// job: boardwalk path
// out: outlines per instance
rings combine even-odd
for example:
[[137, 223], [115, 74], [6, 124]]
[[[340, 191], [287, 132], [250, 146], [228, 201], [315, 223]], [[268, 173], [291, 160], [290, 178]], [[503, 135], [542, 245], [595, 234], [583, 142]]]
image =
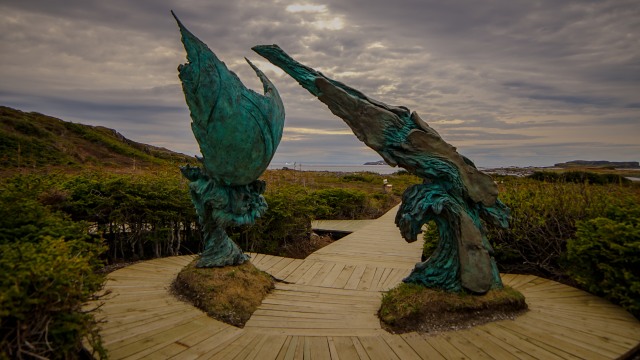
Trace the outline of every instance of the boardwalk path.
[[538, 277], [522, 275], [503, 275], [504, 282], [519, 290], [526, 296], [530, 311], [514, 320], [499, 321], [465, 330], [429, 336], [414, 333], [394, 335], [382, 330], [375, 314], [380, 302], [381, 292], [398, 284], [419, 259], [420, 243], [406, 244], [393, 224], [394, 209], [376, 221], [366, 223], [352, 234], [316, 252], [304, 260], [291, 259], [252, 253], [252, 262], [259, 268], [289, 283], [280, 282], [242, 330], [209, 318], [199, 310], [172, 297], [166, 290], [181, 268], [193, 259], [189, 256], [156, 259], [137, 264], [112, 272], [106, 287], [114, 292], [101, 310], [106, 321], [102, 327], [103, 340], [111, 358], [192, 359], [460, 359], [615, 359], [627, 353], [640, 343], [640, 322], [618, 307], [582, 291]]

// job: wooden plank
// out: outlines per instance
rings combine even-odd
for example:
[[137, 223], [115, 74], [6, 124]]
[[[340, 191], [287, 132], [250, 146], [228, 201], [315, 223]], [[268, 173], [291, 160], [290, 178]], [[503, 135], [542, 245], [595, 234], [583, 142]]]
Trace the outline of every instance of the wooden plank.
[[336, 352], [338, 356], [336, 359], [332, 355], [332, 359], [349, 360], [355, 360], [359, 359], [358, 353], [354, 344], [351, 338], [347, 337], [329, 337], [330, 346], [332, 343], [335, 347]]
[[401, 336], [393, 335], [387, 333], [381, 336], [382, 338], [398, 357], [403, 360], [407, 359], [412, 360], [410, 359], [420, 360], [421, 358], [414, 350]]
[[378, 336], [360, 336], [358, 338], [360, 342], [366, 351], [368, 356], [372, 360], [400, 360], [400, 359], [384, 340]]
[[326, 264], [321, 262], [317, 262], [312, 265], [297, 281], [291, 281], [297, 283], [295, 284], [305, 285], [310, 283], [310, 282]]
[[334, 266], [331, 270], [323, 280], [319, 286], [326, 287], [330, 287], [335, 282], [337, 278], [345, 267], [345, 264], [334, 264]]
[[[274, 267], [284, 261], [285, 261], [285, 264], [293, 260], [294, 259], [277, 256], [274, 256], [272, 261], [269, 263], [264, 265], [265, 267], [264, 271], [269, 272], [273, 271]], [[282, 266], [278, 268], [285, 267], [283, 266]]]
[[276, 318], [265, 320], [256, 319], [251, 322], [251, 328], [271, 328], [294, 329], [332, 329], [336, 328], [347, 329], [374, 329], [379, 326], [379, 321], [374, 319], [360, 319], [347, 322], [343, 319], [335, 320], [319, 320], [321, 319], [312, 320], [298, 319], [302, 321], [295, 321], [292, 319], [283, 319], [275, 320]]
[[289, 284], [276, 284], [276, 290], [289, 291], [300, 293], [313, 293], [323, 295], [342, 295], [356, 298], [360, 298], [364, 300], [369, 299], [379, 299], [379, 295], [374, 293], [358, 290], [352, 290], [337, 288], [330, 288], [311, 286], [307, 285]]
[[376, 267], [372, 266], [367, 266], [365, 269], [364, 273], [362, 274], [361, 279], [356, 288], [357, 289], [366, 291], [371, 289], [372, 287], [372, 282], [376, 271]]
[[[483, 349], [467, 339], [456, 332], [453, 333], [446, 333], [440, 336], [439, 337], [451, 344], [468, 358], [473, 359], [484, 359], [489, 360], [494, 359], [482, 350]], [[478, 345], [487, 344], [484, 341]]]
[[191, 321], [170, 328], [166, 328], [161, 331], [149, 333], [144, 337], [144, 341], [130, 341], [121, 343], [114, 348], [109, 349], [110, 358], [122, 358], [127, 357], [131, 359], [136, 359], [144, 356], [163, 348], [179, 339], [181, 337], [200, 330], [203, 326], [202, 322], [195, 321]]
[[493, 359], [503, 359], [516, 358], [526, 360], [535, 360], [535, 358], [508, 344], [503, 342], [492, 336], [475, 328], [457, 331], [455, 334], [464, 338], [468, 341], [479, 347]]
[[246, 348], [257, 338], [259, 334], [245, 331], [233, 341], [222, 347], [221, 351], [216, 350], [212, 353], [204, 355], [209, 359], [226, 360], [232, 359]]
[[310, 341], [309, 337], [304, 337], [303, 346], [303, 359], [311, 359], [311, 348]]
[[168, 307], [165, 309], [159, 309], [153, 312], [145, 311], [132, 312], [121, 314], [118, 316], [111, 315], [105, 318], [102, 313], [97, 313], [97, 318], [99, 319], [106, 318], [103, 323], [99, 324], [102, 334], [108, 334], [109, 329], [116, 328], [115, 332], [119, 332], [125, 329], [142, 325], [159, 320], [172, 314], [192, 310], [190, 306], [184, 306], [176, 306]]
[[[252, 359], [257, 353], [264, 345], [267, 340], [267, 335], [263, 334], [257, 334], [255, 338], [248, 343], [243, 345], [242, 349], [233, 359], [239, 360], [248, 359]], [[231, 357], [225, 357], [225, 359], [231, 359]]]
[[370, 284], [369, 289], [370, 290], [374, 291], [378, 291], [379, 290], [379, 286], [378, 285], [383, 274], [385, 269], [382, 267], [375, 267], [375, 272]]
[[244, 332], [236, 328], [229, 326], [220, 332], [213, 334], [204, 340], [195, 344], [186, 350], [178, 354], [173, 358], [182, 360], [189, 359], [193, 359], [220, 351], [228, 344], [232, 342], [237, 338], [241, 336]]
[[208, 323], [197, 332], [179, 338], [178, 342], [182, 345], [188, 348], [192, 347], [199, 343], [219, 334], [223, 334], [224, 330], [229, 330], [230, 326], [217, 321], [212, 319]]
[[329, 350], [329, 354], [331, 359], [339, 359], [339, 356], [334, 342], [332, 337], [327, 337], [328, 346]]
[[432, 336], [426, 336], [422, 335], [424, 340], [427, 342], [439, 353], [447, 359], [464, 359], [469, 358], [450, 343], [444, 339], [442, 335]]
[[406, 270], [402, 269], [394, 268], [390, 273], [388, 277], [383, 286], [383, 289], [389, 289], [395, 287], [405, 275], [405, 271]]
[[347, 328], [337, 327], [335, 328], [318, 328], [314, 329], [294, 328], [276, 328], [260, 329], [254, 328], [257, 330], [267, 332], [274, 335], [286, 335], [309, 336], [337, 336], [335, 337], [344, 336], [377, 336], [385, 332], [381, 329], [362, 328], [364, 329], [356, 328]]
[[307, 337], [310, 346], [309, 347], [310, 359], [329, 359], [331, 358], [329, 346], [327, 337], [321, 336], [317, 336], [313, 337]]
[[284, 343], [281, 347], [280, 350], [275, 358], [275, 360], [284, 360], [287, 352], [291, 344], [291, 342], [293, 338], [292, 336], [286, 336]]
[[519, 290], [535, 285], [536, 284], [530, 283], [538, 277], [532, 275], [512, 274], [505, 274], [501, 276], [504, 284]]
[[331, 263], [325, 263], [320, 270], [308, 283], [309, 285], [314, 286], [319, 286], [325, 279], [336, 265], [337, 264]]
[[[299, 338], [298, 336], [290, 336], [292, 337], [288, 337], [291, 339], [288, 344], [286, 348], [286, 351], [283, 352], [284, 356], [281, 357], [282, 360], [293, 360], [296, 353], [296, 350], [298, 346]], [[285, 350], [285, 347], [283, 347], [283, 350]], [[280, 354], [279, 357], [280, 359]]]
[[295, 350], [295, 352], [292, 359], [301, 360], [305, 359], [304, 355], [308, 356], [305, 358], [308, 359], [309, 354], [305, 354], [305, 337], [299, 337], [297, 346]]
[[362, 360], [371, 360], [366, 351], [364, 347], [361, 343], [358, 337], [353, 336], [352, 338], [351, 336], [352, 343], [353, 343], [359, 358]]
[[298, 269], [305, 261], [299, 259], [295, 259], [291, 262], [281, 270], [277, 272], [272, 273], [273, 276], [279, 279], [283, 279], [287, 278], [290, 274]]
[[331, 287], [336, 288], [344, 288], [344, 287], [348, 281], [355, 269], [355, 266], [351, 265], [346, 265], [343, 269], [342, 271], [331, 286]]
[[266, 264], [267, 264], [273, 260], [274, 258], [274, 256], [266, 254], [264, 254], [261, 258], [254, 263], [255, 266], [261, 270], [263, 270]]
[[537, 345], [526, 337], [522, 337], [518, 334], [507, 330], [504, 328], [492, 323], [491, 326], [485, 326], [477, 328], [483, 331], [505, 343], [518, 349], [522, 352], [530, 355], [537, 359], [564, 359], [565, 357], [549, 351]]
[[282, 335], [266, 335], [265, 339], [260, 347], [256, 347], [256, 349], [246, 357], [247, 360], [258, 359], [258, 360], [265, 359], [273, 359], [277, 358], [278, 354], [288, 338], [288, 336]]
[[140, 358], [143, 359], [147, 359], [151, 360], [156, 359], [167, 359], [175, 356], [188, 349], [188, 347], [178, 342], [174, 342], [159, 350], [146, 355]]
[[[640, 324], [625, 322], [616, 322], [595, 320], [591, 318], [580, 315], [566, 314], [556, 313], [558, 312], [551, 313], [536, 311], [530, 311], [525, 314], [533, 319], [538, 319], [565, 327], [569, 327], [575, 330], [592, 334], [606, 336], [614, 340], [621, 341], [630, 340], [634, 342], [640, 341]], [[616, 339], [621, 338], [620, 340]]]
[[617, 344], [610, 339], [602, 336], [597, 336], [565, 327], [556, 325], [542, 321], [536, 321], [523, 317], [515, 325], [522, 330], [526, 329], [528, 331], [534, 330], [545, 333], [551, 336], [573, 344], [577, 346], [609, 358], [614, 358], [623, 354], [631, 347], [635, 345], [633, 342], [629, 342], [625, 345]]
[[259, 268], [259, 266], [260, 262], [264, 259], [265, 255], [263, 254], [257, 253], [254, 258], [253, 256], [250, 260], [253, 265]]
[[109, 336], [103, 335], [103, 343], [105, 346], [109, 345], [109, 348], [117, 348], [142, 339], [150, 337], [156, 334], [194, 320], [200, 318], [207, 318], [206, 315], [194, 313], [189, 313], [185, 314], [180, 314], [162, 319], [156, 322], [150, 323], [143, 326], [139, 326], [123, 331], [112, 333]]
[[388, 278], [388, 277], [393, 269], [391, 268], [383, 268], [383, 272], [381, 275], [379, 282], [375, 287], [375, 289], [380, 290], [385, 290], [384, 285], [384, 284]]
[[296, 259], [290, 258], [281, 258], [281, 260], [272, 266], [267, 272], [273, 275], [274, 274], [280, 271], [295, 260]]
[[580, 316], [601, 322], [610, 322], [613, 324], [619, 324], [633, 326], [633, 324], [638, 322], [628, 312], [621, 313], [616, 309], [612, 309], [608, 311], [601, 311], [586, 309], [581, 306], [575, 306], [561, 305], [550, 303], [545, 304], [540, 302], [535, 302], [529, 301], [528, 303], [531, 311], [537, 311], [552, 314], [561, 314], [575, 316]]
[[400, 335], [405, 341], [422, 359], [437, 360], [448, 360], [441, 355], [438, 351], [421, 336], [414, 332]]
[[309, 261], [304, 261], [297, 269], [284, 279], [288, 282], [295, 283], [317, 262]]

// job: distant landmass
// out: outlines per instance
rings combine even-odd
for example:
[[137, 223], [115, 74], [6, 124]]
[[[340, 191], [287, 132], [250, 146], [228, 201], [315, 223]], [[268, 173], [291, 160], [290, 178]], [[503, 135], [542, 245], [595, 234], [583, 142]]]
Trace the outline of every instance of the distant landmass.
[[635, 161], [627, 162], [598, 161], [578, 160], [575, 160], [562, 163], [558, 163], [553, 166], [557, 167], [561, 167], [565, 168], [572, 167], [609, 167], [631, 169], [640, 168], [640, 163]]
[[387, 165], [387, 163], [385, 161], [381, 160], [380, 161], [370, 162], [365, 162], [364, 165]]
[[38, 168], [48, 166], [99, 166], [137, 168], [161, 165], [195, 163], [195, 158], [166, 149], [129, 140], [115, 130], [100, 126], [92, 126], [69, 122], [35, 112], [24, 112], [8, 107], [0, 106], [0, 167], [6, 170], [18, 168]]

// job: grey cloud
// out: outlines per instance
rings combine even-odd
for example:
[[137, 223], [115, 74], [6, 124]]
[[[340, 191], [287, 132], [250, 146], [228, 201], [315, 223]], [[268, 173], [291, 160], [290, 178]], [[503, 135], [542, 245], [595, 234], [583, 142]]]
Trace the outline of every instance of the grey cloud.
[[[417, 0], [329, 0], [323, 17], [340, 17], [345, 25], [341, 30], [320, 30], [312, 25], [319, 14], [286, 12], [286, 6], [296, 1], [141, 0], [137, 1], [51, 0], [0, 2], [0, 104], [51, 114], [70, 120], [113, 127], [127, 136], [149, 139], [171, 148], [171, 133], [180, 152], [197, 153], [197, 146], [188, 129], [188, 114], [177, 77], [176, 66], [185, 60], [176, 26], [169, 13], [170, 8], [238, 74], [246, 85], [259, 91], [262, 87], [242, 58], [262, 60], [249, 49], [252, 45], [277, 43], [298, 60], [356, 88], [374, 98], [393, 105], [405, 105], [418, 113], [477, 163], [534, 163], [598, 151], [612, 160], [622, 160], [638, 150], [631, 145], [623, 147], [640, 118], [637, 95], [640, 90], [640, 47], [638, 42], [640, 7], [636, 0], [515, 2], [503, 0], [494, 2]], [[358, 164], [377, 157], [352, 136], [340, 135], [297, 136], [298, 141], [283, 141], [274, 160], [287, 159], [300, 162], [352, 162]], [[264, 69], [283, 96], [287, 114], [286, 126], [326, 130], [343, 129], [347, 126], [285, 74]], [[574, 133], [579, 125], [590, 128], [584, 143], [570, 145], [562, 141], [563, 130]], [[465, 147], [474, 138], [480, 142]]]

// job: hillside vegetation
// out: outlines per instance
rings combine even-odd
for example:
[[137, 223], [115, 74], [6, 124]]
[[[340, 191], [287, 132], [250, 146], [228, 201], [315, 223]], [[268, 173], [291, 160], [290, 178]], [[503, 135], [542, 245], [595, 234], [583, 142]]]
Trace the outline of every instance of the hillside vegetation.
[[[105, 277], [96, 272], [104, 263], [112, 264], [156, 257], [200, 252], [202, 245], [199, 225], [188, 191], [188, 183], [177, 167], [195, 159], [163, 149], [130, 141], [111, 129], [71, 123], [40, 114], [0, 107], [0, 295], [0, 331], [4, 334], [0, 341], [0, 359], [58, 354], [69, 359], [82, 350], [83, 337], [101, 357], [103, 351], [92, 314], [81, 311], [81, 306], [101, 288]], [[636, 316], [640, 316], [640, 279], [637, 271], [640, 255], [640, 185], [617, 178], [584, 174], [577, 176], [544, 174], [538, 178], [495, 177], [501, 187], [500, 199], [511, 208], [511, 227], [507, 230], [490, 229], [488, 236], [502, 271], [535, 274], [572, 283], [623, 306]], [[261, 178], [267, 182], [265, 196], [270, 208], [253, 226], [228, 228], [229, 234], [244, 250], [284, 256], [303, 257], [322, 245], [311, 231], [311, 219], [371, 219], [381, 215], [397, 204], [403, 191], [421, 180], [405, 171], [394, 174], [311, 172], [291, 170], [267, 170]], [[433, 249], [438, 236], [436, 228], [430, 227], [425, 236], [426, 250]], [[392, 190], [383, 188], [383, 178], [393, 185]]]
[[136, 142], [126, 138], [113, 129], [99, 126], [92, 126], [69, 122], [34, 112], [25, 112], [0, 105], [0, 167], [5, 173], [20, 168], [38, 169], [47, 166], [60, 166], [71, 167], [88, 166], [111, 167], [146, 167], [178, 163], [195, 162], [194, 158], [162, 148]]

